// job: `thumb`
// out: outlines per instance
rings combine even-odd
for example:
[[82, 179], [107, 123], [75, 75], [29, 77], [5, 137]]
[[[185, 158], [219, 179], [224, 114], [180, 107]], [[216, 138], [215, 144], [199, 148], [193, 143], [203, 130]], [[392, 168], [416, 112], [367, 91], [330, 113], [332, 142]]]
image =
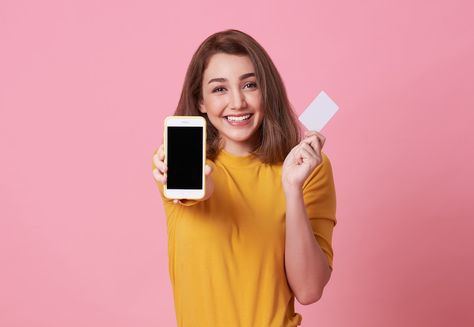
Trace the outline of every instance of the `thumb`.
[[205, 175], [208, 176], [212, 173], [213, 169], [214, 168], [210, 165], [206, 164], [205, 169]]

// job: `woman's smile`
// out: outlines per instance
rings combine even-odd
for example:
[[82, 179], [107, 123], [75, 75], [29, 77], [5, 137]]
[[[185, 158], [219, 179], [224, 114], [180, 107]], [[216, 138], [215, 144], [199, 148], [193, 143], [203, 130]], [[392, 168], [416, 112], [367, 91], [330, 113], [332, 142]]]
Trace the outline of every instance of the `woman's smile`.
[[224, 117], [229, 124], [233, 126], [244, 126], [248, 125], [253, 114], [249, 113], [247, 114], [233, 115], [229, 115]]

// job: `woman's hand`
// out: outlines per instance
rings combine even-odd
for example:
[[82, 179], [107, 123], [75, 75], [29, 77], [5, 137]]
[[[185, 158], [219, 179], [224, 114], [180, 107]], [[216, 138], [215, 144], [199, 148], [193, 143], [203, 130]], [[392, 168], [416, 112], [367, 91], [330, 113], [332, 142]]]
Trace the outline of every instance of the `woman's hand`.
[[[167, 178], [167, 166], [164, 161], [165, 157], [164, 151], [164, 147], [165, 146], [161, 145], [156, 153], [153, 157], [153, 162], [156, 167], [153, 171], [153, 176], [156, 181], [162, 184], [166, 184]], [[205, 197], [201, 200], [206, 200], [212, 195], [214, 188], [214, 184], [212, 179], [211, 174], [213, 170], [212, 166], [206, 164], [205, 169], [206, 183], [205, 192]], [[178, 199], [174, 199], [173, 202], [178, 204], [179, 200]]]
[[282, 181], [285, 192], [296, 190], [301, 190], [304, 183], [315, 167], [319, 165], [322, 161], [321, 150], [325, 141], [325, 137], [321, 134], [315, 131], [305, 132], [305, 138], [289, 152], [283, 163], [282, 172]]

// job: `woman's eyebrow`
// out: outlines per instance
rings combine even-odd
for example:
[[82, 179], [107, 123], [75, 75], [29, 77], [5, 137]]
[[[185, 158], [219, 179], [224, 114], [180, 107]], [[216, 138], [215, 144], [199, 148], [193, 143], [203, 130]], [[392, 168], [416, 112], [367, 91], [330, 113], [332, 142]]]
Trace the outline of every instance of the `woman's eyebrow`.
[[[208, 84], [210, 84], [212, 82], [224, 82], [228, 80], [225, 78], [214, 78], [210, 80], [209, 80]], [[255, 76], [255, 73], [251, 72], [252, 73], [247, 73], [240, 76], [239, 79], [240, 80], [242, 80], [249, 77], [254, 76]]]

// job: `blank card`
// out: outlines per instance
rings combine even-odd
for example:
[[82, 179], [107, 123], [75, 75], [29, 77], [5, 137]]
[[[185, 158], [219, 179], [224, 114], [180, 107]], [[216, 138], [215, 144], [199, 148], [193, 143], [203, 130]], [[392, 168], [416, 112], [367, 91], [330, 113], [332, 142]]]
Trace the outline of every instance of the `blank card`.
[[321, 131], [322, 129], [335, 114], [339, 108], [337, 104], [322, 90], [320, 93], [312, 102], [303, 112], [299, 117], [299, 119], [304, 126], [309, 130]]

